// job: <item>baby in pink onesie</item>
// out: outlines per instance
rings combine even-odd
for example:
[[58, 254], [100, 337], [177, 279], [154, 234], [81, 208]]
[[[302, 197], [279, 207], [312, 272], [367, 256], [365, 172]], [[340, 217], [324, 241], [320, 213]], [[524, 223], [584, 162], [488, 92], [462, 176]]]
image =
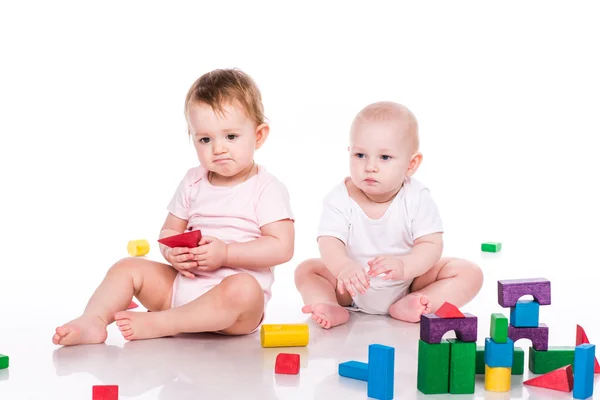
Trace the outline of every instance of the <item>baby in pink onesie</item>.
[[[168, 214], [160, 234], [161, 239], [195, 229], [202, 231], [202, 239], [195, 248], [171, 248], [161, 244], [160, 249], [168, 264], [141, 258], [125, 258], [113, 265], [90, 299], [82, 315], [74, 320], [57, 328], [52, 341], [60, 346], [104, 342], [107, 337], [106, 326], [115, 321], [126, 340], [155, 338], [189, 332], [215, 332], [233, 335], [243, 335], [255, 331], [262, 321], [273, 283], [273, 267], [291, 260], [294, 248], [294, 223], [287, 189], [278, 179], [254, 161], [254, 152], [263, 145], [271, 129], [265, 121], [260, 91], [251, 77], [236, 68], [209, 72], [198, 79], [189, 90], [185, 102], [185, 114], [200, 164], [187, 172], [168, 206]], [[125, 311], [134, 295], [151, 313]]]

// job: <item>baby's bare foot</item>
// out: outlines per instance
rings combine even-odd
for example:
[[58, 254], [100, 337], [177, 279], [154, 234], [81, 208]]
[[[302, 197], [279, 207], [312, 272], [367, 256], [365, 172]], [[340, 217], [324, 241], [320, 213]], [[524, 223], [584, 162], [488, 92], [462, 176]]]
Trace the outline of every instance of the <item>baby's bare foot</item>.
[[82, 316], [72, 321], [57, 328], [52, 340], [54, 344], [59, 345], [66, 345], [64, 346], [83, 344], [94, 344], [106, 342], [107, 335], [106, 324], [100, 317], [82, 315]]
[[322, 303], [316, 303], [318, 304], [307, 305], [302, 308], [302, 313], [312, 313], [312, 319], [324, 328], [328, 329], [346, 322], [349, 318], [349, 312], [338, 304]]
[[431, 310], [427, 296], [419, 293], [411, 293], [395, 303], [390, 307], [389, 312], [392, 317], [399, 320], [407, 322], [419, 322], [422, 314], [427, 314], [431, 312]]
[[115, 314], [116, 324], [119, 328], [123, 337], [127, 340], [149, 339], [170, 336], [176, 334], [173, 330], [172, 322], [167, 321], [164, 317], [164, 313], [160, 312], [144, 313], [146, 312], [137, 312], [123, 311]]

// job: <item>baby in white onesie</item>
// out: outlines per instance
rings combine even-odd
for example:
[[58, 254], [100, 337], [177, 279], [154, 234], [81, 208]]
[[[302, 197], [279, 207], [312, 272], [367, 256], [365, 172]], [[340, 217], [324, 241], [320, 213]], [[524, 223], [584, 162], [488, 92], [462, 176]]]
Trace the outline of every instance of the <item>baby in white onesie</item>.
[[318, 233], [318, 241], [321, 258], [308, 260], [299, 265], [295, 273], [295, 283], [304, 300], [303, 312], [312, 314], [312, 318], [325, 329], [345, 323], [349, 317], [348, 309], [374, 314], [387, 314], [402, 321], [419, 322], [421, 314], [435, 312], [446, 300], [459, 308], [472, 299], [480, 290], [483, 280], [482, 270], [470, 261], [454, 258], [442, 258], [443, 226], [437, 207], [428, 188], [413, 178], [423, 158], [419, 150], [418, 123], [412, 112], [402, 105], [390, 102], [378, 102], [365, 107], [354, 119], [350, 132], [350, 176], [338, 185], [325, 197]]

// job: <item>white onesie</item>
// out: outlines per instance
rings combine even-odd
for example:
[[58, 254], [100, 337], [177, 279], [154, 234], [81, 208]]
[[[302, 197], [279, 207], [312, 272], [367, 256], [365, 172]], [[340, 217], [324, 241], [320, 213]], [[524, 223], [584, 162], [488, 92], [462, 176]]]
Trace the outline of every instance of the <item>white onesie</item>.
[[[400, 255], [408, 253], [412, 248], [416, 239], [429, 234], [443, 232], [441, 217], [428, 188], [413, 178], [406, 178], [403, 186], [381, 218], [376, 220], [369, 218], [362, 209], [349, 195], [345, 181], [338, 185], [325, 197], [317, 236], [330, 236], [340, 239], [347, 247], [348, 255], [366, 269], [370, 269], [367, 262], [381, 255]], [[354, 308], [369, 314], [388, 314], [389, 307], [408, 293], [413, 280], [403, 281], [384, 280], [380, 277], [371, 277], [370, 287], [364, 295], [358, 293], [353, 298]]]

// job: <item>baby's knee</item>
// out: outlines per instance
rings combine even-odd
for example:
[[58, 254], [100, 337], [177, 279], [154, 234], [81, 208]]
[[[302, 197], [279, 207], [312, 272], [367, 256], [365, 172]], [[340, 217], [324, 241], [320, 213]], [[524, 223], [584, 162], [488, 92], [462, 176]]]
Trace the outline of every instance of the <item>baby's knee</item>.
[[464, 279], [468, 279], [472, 286], [479, 289], [482, 287], [484, 278], [482, 269], [476, 264], [468, 260], [460, 259], [458, 262], [459, 273]]
[[139, 259], [134, 257], [127, 257], [118, 261], [111, 267], [107, 273], [108, 274], [116, 273], [131, 272], [138, 268], [139, 264]]
[[221, 283], [223, 290], [223, 294], [224, 298], [238, 304], [255, 304], [260, 302], [264, 302], [264, 294], [262, 288], [255, 277], [247, 273], [238, 273], [240, 274], [231, 275], [223, 279]]
[[307, 277], [317, 274], [320, 269], [324, 267], [323, 262], [319, 259], [309, 259], [299, 264], [294, 273], [294, 277], [296, 285], [304, 282]]

